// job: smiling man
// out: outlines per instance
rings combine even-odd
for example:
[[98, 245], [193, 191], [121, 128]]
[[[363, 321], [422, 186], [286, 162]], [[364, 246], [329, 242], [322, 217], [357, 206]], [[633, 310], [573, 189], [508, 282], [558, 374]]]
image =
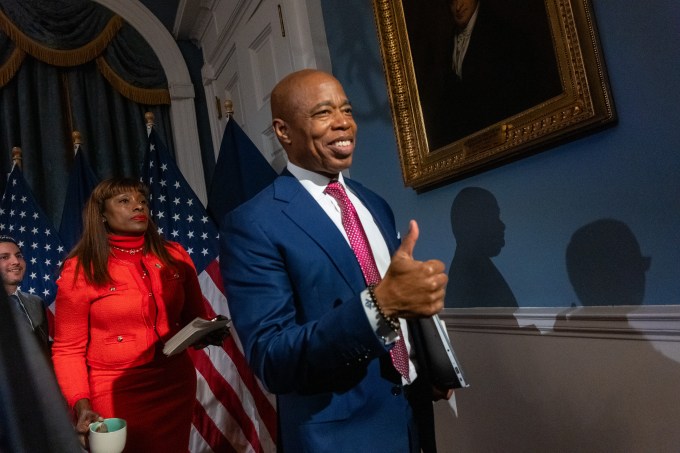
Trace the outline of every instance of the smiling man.
[[231, 212], [222, 224], [220, 265], [226, 286], [232, 317], [250, 365], [268, 390], [277, 395], [278, 421], [278, 447], [287, 452], [429, 452], [435, 451], [432, 408], [432, 398], [446, 397], [448, 392], [434, 392], [419, 362], [414, 328], [405, 320], [431, 316], [442, 309], [447, 278], [442, 261], [432, 260], [423, 262], [412, 259], [419, 232], [415, 221], [411, 221], [408, 233], [401, 244], [391, 209], [382, 198], [342, 174], [352, 163], [357, 130], [350, 103], [339, 81], [328, 73], [308, 69], [289, 74], [274, 87], [271, 96], [273, 128], [289, 159], [287, 167], [273, 183], [248, 202]]
[[20, 248], [15, 239], [9, 236], [0, 236], [0, 277], [5, 290], [8, 296], [8, 300], [20, 323], [31, 330], [39, 342], [43, 350], [48, 354], [49, 346], [48, 327], [44, 304], [41, 298], [35, 295], [20, 291], [19, 286], [23, 279], [26, 269], [26, 262]]

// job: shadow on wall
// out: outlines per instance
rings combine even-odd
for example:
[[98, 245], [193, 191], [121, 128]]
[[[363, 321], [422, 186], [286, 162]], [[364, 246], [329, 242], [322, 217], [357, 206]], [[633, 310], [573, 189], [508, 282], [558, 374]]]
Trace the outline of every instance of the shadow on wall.
[[566, 250], [566, 261], [569, 278], [578, 298], [584, 306], [623, 305], [642, 305], [644, 297], [646, 280], [645, 275], [650, 266], [651, 258], [642, 256], [639, 243], [629, 227], [623, 222], [612, 219], [600, 219], [578, 229], [572, 236]]
[[[680, 415], [680, 396], [676, 390], [680, 372], [678, 363], [661, 353], [659, 348], [677, 352], [677, 343], [645, 339], [644, 331], [638, 331], [631, 325], [629, 316], [643, 304], [646, 282], [646, 273], [650, 266], [651, 258], [642, 255], [639, 243], [630, 228], [622, 221], [611, 219], [600, 219], [583, 226], [574, 232], [566, 250], [566, 262], [570, 281], [583, 307], [570, 308], [557, 315], [554, 334], [583, 336], [583, 320], [590, 306], [625, 306], [615, 311], [617, 320], [625, 320], [629, 327], [619, 326], [617, 330], [628, 333], [628, 340], [621, 342], [589, 341], [587, 354], [581, 347], [554, 354], [564, 363], [569, 363], [570, 385], [577, 389], [593, 389], [589, 392], [573, 394], [569, 402], [564, 402], [564, 413], [587, 415], [572, 418], [574, 425], [560, 432], [559, 444], [581, 452], [610, 451], [644, 452], [649, 451], [676, 451], [680, 435], [670, 420], [677, 420]], [[550, 376], [547, 380], [557, 380], [558, 376]]]
[[449, 308], [476, 307], [518, 307], [514, 294], [505, 280], [492, 261], [491, 258], [499, 255], [505, 243], [505, 225], [500, 218], [500, 209], [494, 195], [487, 190], [476, 187], [468, 187], [461, 190], [454, 200], [451, 207], [451, 221], [452, 231], [456, 241], [456, 250], [450, 267], [445, 306]]
[[[500, 209], [494, 195], [486, 189], [475, 187], [468, 187], [461, 190], [452, 202], [450, 215], [452, 231], [456, 242], [456, 249], [450, 266], [445, 307], [450, 308], [491, 307], [519, 307], [511, 288], [491, 259], [498, 256], [505, 245], [505, 225], [500, 218]], [[647, 274], [652, 259], [642, 255], [639, 243], [630, 228], [623, 222], [613, 219], [599, 219], [583, 226], [574, 232], [566, 249], [566, 266], [569, 279], [582, 306], [611, 306], [615, 305], [636, 306], [643, 304]]]
[[[566, 248], [566, 255], [569, 277], [583, 305], [627, 305], [623, 307], [596, 309], [588, 306], [567, 308], [557, 315], [553, 331], [507, 333], [490, 330], [452, 330], [452, 339], [472, 387], [456, 393], [458, 413], [457, 418], [446, 405], [435, 405], [439, 452], [444, 453], [473, 452], [501, 452], [508, 453], [553, 451], [586, 453], [617, 452], [637, 453], [678, 451], [680, 435], [676, 425], [680, 415], [680, 393], [677, 389], [680, 378], [680, 365], [671, 356], [678, 357], [680, 348], [673, 334], [650, 328], [637, 329], [631, 323], [644, 300], [645, 276], [651, 260], [642, 254], [637, 240], [628, 226], [618, 220], [600, 219], [577, 229]], [[492, 214], [494, 205], [488, 192], [470, 189], [466, 192], [476, 204], [470, 211], [479, 214], [474, 221], [500, 224], [497, 215], [483, 218], [482, 213]], [[469, 227], [476, 225], [467, 216]], [[496, 241], [496, 254], [501, 250]], [[485, 254], [492, 255], [490, 247]]]

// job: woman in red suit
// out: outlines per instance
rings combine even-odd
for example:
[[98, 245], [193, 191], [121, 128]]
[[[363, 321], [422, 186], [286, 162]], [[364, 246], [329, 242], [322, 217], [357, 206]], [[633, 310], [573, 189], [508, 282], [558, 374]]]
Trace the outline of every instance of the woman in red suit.
[[187, 452], [196, 388], [195, 370], [187, 351], [167, 358], [162, 351], [164, 343], [196, 316], [206, 317], [195, 267], [187, 252], [179, 244], [163, 240], [150, 217], [147, 201], [148, 189], [138, 181], [123, 178], [103, 181], [93, 191], [83, 211], [84, 233], [65, 262], [58, 282], [53, 359], [57, 379], [68, 404], [74, 411], [76, 426], [84, 444], [89, 424], [102, 418], [117, 417], [128, 421], [128, 437], [125, 452], [161, 451], [168, 452]]

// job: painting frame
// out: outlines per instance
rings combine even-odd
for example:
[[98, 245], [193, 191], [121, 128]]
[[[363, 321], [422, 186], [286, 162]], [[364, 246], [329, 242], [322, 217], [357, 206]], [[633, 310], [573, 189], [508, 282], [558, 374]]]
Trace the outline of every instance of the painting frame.
[[[404, 183], [419, 192], [424, 191], [503, 164], [616, 122], [616, 114], [590, 0], [542, 0], [552, 39], [552, 48], [561, 91], [556, 91], [548, 98], [524, 108], [489, 125], [483, 125], [437, 147], [429, 145], [431, 135], [425, 120], [428, 106], [421, 98], [414, 61], [418, 61], [412, 50], [413, 39], [409, 37], [404, 5], [409, 0], [373, 0], [374, 14]], [[465, 112], [452, 119], [445, 114], [438, 116], [431, 113], [430, 117], [456, 121], [465, 118]]]

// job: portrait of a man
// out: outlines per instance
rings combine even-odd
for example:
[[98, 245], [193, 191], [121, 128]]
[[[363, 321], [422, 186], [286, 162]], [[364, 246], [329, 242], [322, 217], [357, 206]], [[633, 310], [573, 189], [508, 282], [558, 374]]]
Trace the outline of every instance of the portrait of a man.
[[425, 3], [415, 0], [403, 0], [404, 11], [420, 102], [430, 151], [438, 149], [559, 95], [562, 88], [545, 1], [540, 0], [436, 0]]

